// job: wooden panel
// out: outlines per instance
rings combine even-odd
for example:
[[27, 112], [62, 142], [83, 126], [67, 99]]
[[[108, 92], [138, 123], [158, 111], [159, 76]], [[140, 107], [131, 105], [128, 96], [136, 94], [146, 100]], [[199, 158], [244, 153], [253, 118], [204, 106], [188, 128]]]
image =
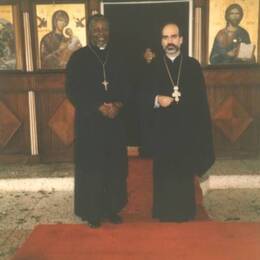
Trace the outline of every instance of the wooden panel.
[[21, 125], [22, 124], [19, 120], [1, 100], [0, 102], [0, 123], [1, 121], [0, 128], [0, 147], [3, 149], [9, 142], [15, 134]]
[[32, 87], [33, 83], [32, 81], [33, 79], [33, 75], [29, 73], [27, 74], [23, 73], [25, 72], [18, 73], [20, 72], [5, 72], [7, 73], [1, 72], [0, 75], [0, 94], [4, 92], [9, 92], [7, 93], [14, 92], [12, 93], [23, 92], [27, 91]]
[[[59, 113], [60, 106], [64, 105], [65, 96], [63, 92], [53, 91], [40, 91], [36, 93], [37, 115], [38, 128], [39, 150], [40, 157], [41, 161], [45, 162], [56, 161], [72, 161], [73, 155], [73, 144], [72, 140], [73, 122], [73, 112], [70, 112], [70, 118], [67, 114], [67, 117], [61, 118], [64, 115]], [[62, 129], [58, 132], [59, 127], [53, 127], [54, 122], [52, 118], [56, 116], [60, 117], [60, 122], [64, 125], [68, 127], [66, 131]], [[66, 136], [69, 140], [63, 140]]]
[[[26, 74], [23, 72], [5, 72], [1, 71], [0, 76], [0, 99], [3, 103], [17, 119], [21, 124], [17, 130], [13, 134], [6, 144], [0, 148], [0, 162], [27, 162], [31, 159], [30, 140], [30, 127], [29, 120], [28, 97], [28, 91], [32, 83], [32, 79], [31, 74]], [[4, 123], [0, 122], [2, 124]]]
[[63, 143], [64, 145], [68, 146], [72, 144], [75, 138], [74, 137], [74, 124], [75, 110], [71, 103], [70, 103], [68, 99], [64, 99], [52, 116], [49, 121], [48, 124], [49, 126], [56, 135]]
[[[63, 72], [39, 72], [35, 73], [17, 72], [11, 73], [0, 73], [0, 100], [15, 116], [22, 124], [14, 133], [6, 145], [0, 149], [0, 160], [5, 156], [18, 156], [23, 159], [26, 156], [30, 156], [30, 140], [29, 123], [28, 100], [28, 91], [32, 90], [36, 92], [36, 103], [38, 138], [40, 158], [43, 162], [48, 161], [73, 161], [73, 109], [67, 103], [64, 90], [65, 76]], [[239, 103], [239, 107], [231, 105], [226, 112], [226, 116], [231, 113], [243, 115], [242, 109], [253, 121], [240, 132], [236, 129], [234, 124], [226, 125], [232, 133], [236, 133], [235, 138], [228, 138], [218, 126], [213, 121], [213, 133], [216, 153], [218, 157], [233, 158], [242, 158], [255, 156], [260, 150], [259, 134], [260, 126], [260, 66], [251, 66], [251, 67], [219, 68], [209, 67], [204, 69], [204, 73], [206, 81], [211, 114], [212, 120], [225, 100], [234, 99]], [[63, 110], [68, 112], [64, 114]], [[61, 107], [65, 104], [65, 108]]]
[[[256, 66], [255, 67], [212, 69], [208, 69], [204, 70], [208, 90], [208, 94], [212, 120], [221, 106], [226, 100], [234, 97], [242, 107], [237, 106], [234, 110], [232, 105], [231, 107], [232, 113], [239, 114], [241, 115], [240, 109], [244, 110], [253, 121], [243, 130], [239, 136], [232, 141], [222, 132], [213, 121], [213, 133], [216, 153], [218, 157], [239, 158], [251, 157], [257, 155], [259, 148], [259, 127], [260, 111], [259, 107], [260, 97], [260, 68]], [[233, 124], [233, 129], [229, 129], [235, 133], [239, 133], [238, 129]], [[226, 116], [231, 112], [230, 110], [226, 111]], [[228, 121], [226, 126], [230, 125]]]
[[65, 80], [65, 76], [64, 73], [58, 72], [56, 73], [41, 73], [34, 75], [35, 84], [34, 86], [34, 90], [37, 91], [48, 91], [50, 90], [55, 91], [59, 90], [60, 91], [64, 91]]
[[216, 127], [221, 130], [225, 137], [233, 143], [235, 143], [238, 139], [246, 130], [252, 122], [253, 120], [252, 116], [248, 113], [238, 100], [233, 96], [229, 96], [218, 108], [215, 112], [213, 118], [213, 122]]
[[[9, 136], [4, 145], [0, 147], [0, 155], [19, 156], [30, 156], [30, 143], [29, 120], [28, 101], [28, 97], [26, 92], [20, 92], [16, 93], [1, 94], [1, 101], [8, 110], [12, 115], [11, 116], [6, 113], [7, 116], [9, 116], [9, 120], [16, 121], [10, 117], [15, 117], [17, 120], [11, 136]], [[2, 121], [1, 124], [5, 124]]]
[[238, 65], [237, 67], [222, 66], [220, 67], [214, 66], [210, 66], [204, 69], [206, 79], [207, 81], [207, 85], [210, 87], [225, 87], [229, 88], [231, 86], [247, 86], [251, 87], [256, 85], [259, 86], [260, 82], [260, 66], [255, 65], [249, 66], [245, 66], [243, 67]]

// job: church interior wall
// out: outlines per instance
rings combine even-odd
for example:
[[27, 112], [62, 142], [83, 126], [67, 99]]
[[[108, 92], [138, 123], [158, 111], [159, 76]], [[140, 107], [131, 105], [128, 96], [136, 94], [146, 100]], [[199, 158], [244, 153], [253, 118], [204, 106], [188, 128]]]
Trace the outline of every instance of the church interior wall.
[[[73, 51], [80, 46], [87, 44], [86, 19], [91, 15], [101, 11], [101, 2], [97, 0], [56, 1], [28, 0], [3, 0], [0, 5], [0, 162], [6, 163], [19, 162], [56, 162], [73, 160], [73, 150], [74, 132], [73, 127], [74, 109], [66, 98], [64, 90], [66, 62]], [[243, 24], [249, 31], [255, 44], [255, 62], [248, 64], [228, 64], [212, 65], [209, 61], [209, 57], [217, 27], [224, 26], [219, 22], [213, 22], [214, 16], [209, 1], [216, 2], [212, 0], [190, 0], [192, 4], [192, 55], [201, 62], [206, 83], [212, 121], [215, 150], [218, 158], [253, 158], [258, 156], [260, 148], [260, 76], [258, 35], [260, 26], [258, 15], [256, 25], [253, 25], [248, 13], [253, 11], [242, 0], [244, 11], [246, 20]], [[63, 48], [56, 52], [54, 56], [59, 56], [59, 60], [46, 60], [47, 55], [43, 50], [47, 48], [49, 43], [54, 46], [57, 40], [51, 33], [56, 28], [58, 19], [63, 19]], [[129, 155], [138, 156], [138, 146], [130, 147], [129, 148]], [[224, 6], [229, 6], [232, 1], [222, 0]]]

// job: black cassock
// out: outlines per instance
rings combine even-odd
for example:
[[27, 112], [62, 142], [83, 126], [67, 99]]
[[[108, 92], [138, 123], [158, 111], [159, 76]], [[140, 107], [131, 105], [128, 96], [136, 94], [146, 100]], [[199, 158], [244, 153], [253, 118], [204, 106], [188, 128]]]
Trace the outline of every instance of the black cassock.
[[[194, 217], [196, 212], [194, 182], [194, 175], [201, 176], [208, 170], [215, 160], [212, 140], [211, 123], [206, 93], [205, 83], [200, 65], [195, 59], [183, 56], [183, 61], [179, 84], [179, 89], [181, 93], [179, 104], [174, 103], [169, 108], [154, 108], [154, 104], [156, 95], [162, 95], [171, 96], [173, 88], [164, 63], [163, 56], [160, 56], [146, 74], [142, 82], [139, 100], [142, 108], [143, 120], [146, 120], [145, 112], [151, 123], [151, 116], [153, 119], [152, 126], [152, 143], [148, 145], [152, 147], [154, 163], [153, 168], [154, 185], [153, 198], [153, 217], [163, 220], [188, 220]], [[178, 69], [180, 65], [181, 54], [173, 62], [165, 56], [165, 59], [174, 82], [177, 83], [177, 79]]]
[[125, 105], [128, 93], [128, 82], [126, 74], [124, 70], [125, 67], [119, 56], [112, 49], [101, 51], [93, 46], [92, 48], [104, 62], [108, 51], [108, 57], [106, 65], [106, 76], [109, 83], [107, 92], [102, 84], [104, 79], [102, 65], [91, 49], [87, 46], [75, 52], [69, 61], [67, 67], [66, 90], [68, 98], [76, 108], [75, 123], [75, 214], [83, 218], [94, 221], [98, 220], [104, 216], [118, 213], [125, 205], [127, 201], [127, 191], [126, 187], [127, 171], [127, 157], [125, 131], [122, 122], [122, 112], [114, 119], [105, 118], [98, 110], [99, 106], [106, 102], [120, 101]]

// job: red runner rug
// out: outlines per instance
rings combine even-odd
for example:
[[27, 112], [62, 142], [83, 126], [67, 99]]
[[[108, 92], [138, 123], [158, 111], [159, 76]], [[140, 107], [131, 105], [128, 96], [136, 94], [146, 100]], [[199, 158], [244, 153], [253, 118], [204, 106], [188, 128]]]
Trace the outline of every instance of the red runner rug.
[[195, 222], [182, 224], [148, 223], [128, 223], [117, 225], [105, 224], [100, 229], [94, 230], [82, 225], [40, 225], [36, 227], [29, 238], [18, 252], [14, 260], [260, 260], [260, 223], [219, 223], [213, 222]]
[[260, 260], [260, 223], [219, 223], [208, 220], [208, 217], [202, 205], [202, 193], [197, 179], [195, 179], [197, 208], [197, 216], [195, 221], [180, 224], [174, 223], [161, 223], [151, 218], [152, 194], [152, 165], [151, 160], [129, 159], [129, 174], [128, 183], [129, 203], [122, 213], [124, 219], [124, 223], [120, 225], [113, 225], [105, 223], [100, 229], [95, 230], [91, 229], [85, 225], [74, 224], [66, 225], [40, 225], [35, 228], [28, 239], [17, 252], [13, 260], [129, 260], [198, 260]]
[[[128, 191], [128, 204], [122, 213], [124, 218], [128, 221], [153, 221], [151, 217], [152, 199], [152, 188], [153, 184], [152, 175], [152, 161], [147, 159], [142, 159], [130, 158], [129, 161]], [[196, 194], [197, 213], [196, 220], [210, 220], [203, 206], [203, 197], [198, 178], [194, 179], [196, 190]]]

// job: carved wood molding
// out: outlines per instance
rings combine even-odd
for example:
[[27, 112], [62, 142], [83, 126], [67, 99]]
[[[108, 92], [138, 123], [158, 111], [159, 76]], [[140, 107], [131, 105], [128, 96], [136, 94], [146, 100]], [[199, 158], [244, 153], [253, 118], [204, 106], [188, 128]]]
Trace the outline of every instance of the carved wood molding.
[[208, 0], [194, 0], [194, 7], [197, 8], [201, 8], [206, 5]]
[[95, 12], [101, 13], [100, 12], [100, 2], [102, 1], [98, 0], [90, 0], [88, 1], [89, 15], [91, 15], [95, 14]]

